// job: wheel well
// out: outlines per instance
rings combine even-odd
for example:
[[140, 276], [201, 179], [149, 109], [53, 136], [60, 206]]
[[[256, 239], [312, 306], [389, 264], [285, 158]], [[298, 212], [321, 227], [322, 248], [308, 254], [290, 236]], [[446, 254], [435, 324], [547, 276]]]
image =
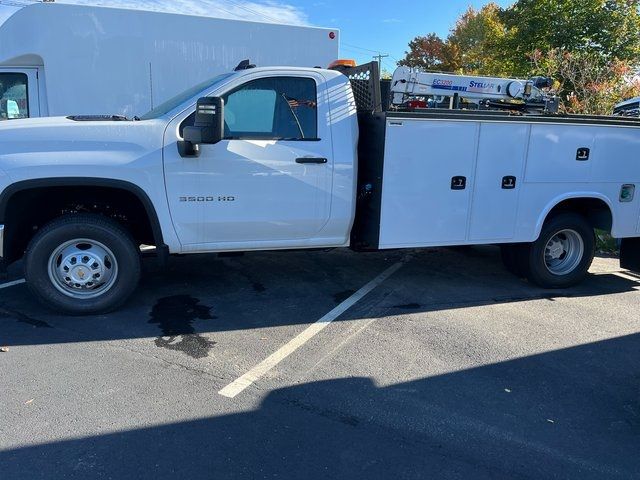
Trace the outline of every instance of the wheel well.
[[63, 215], [69, 215], [77, 213], [93, 213], [103, 215], [116, 221], [126, 228], [138, 244], [161, 245], [162, 241], [155, 213], [150, 214], [148, 207], [137, 194], [125, 188], [95, 185], [55, 185], [22, 189], [2, 199], [2, 209], [5, 223], [4, 260], [8, 263], [22, 257], [30, 241], [38, 230], [52, 220]]
[[563, 212], [573, 212], [583, 215], [592, 226], [594, 228], [606, 231], [610, 233], [612, 229], [613, 221], [613, 215], [607, 203], [600, 199], [594, 198], [575, 198], [566, 200], [561, 202], [552, 209], [547, 216], [548, 219], [557, 214]]

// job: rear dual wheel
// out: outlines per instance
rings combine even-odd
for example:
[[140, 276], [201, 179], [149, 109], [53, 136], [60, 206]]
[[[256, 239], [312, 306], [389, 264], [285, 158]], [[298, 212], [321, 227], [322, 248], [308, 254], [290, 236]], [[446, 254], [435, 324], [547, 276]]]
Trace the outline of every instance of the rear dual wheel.
[[584, 280], [595, 255], [595, 231], [583, 216], [568, 212], [555, 215], [548, 220], [543, 227], [538, 240], [529, 244], [520, 244], [506, 245], [502, 247], [502, 257], [507, 269], [519, 277], [527, 278], [532, 282], [544, 288], [565, 288], [573, 286]]

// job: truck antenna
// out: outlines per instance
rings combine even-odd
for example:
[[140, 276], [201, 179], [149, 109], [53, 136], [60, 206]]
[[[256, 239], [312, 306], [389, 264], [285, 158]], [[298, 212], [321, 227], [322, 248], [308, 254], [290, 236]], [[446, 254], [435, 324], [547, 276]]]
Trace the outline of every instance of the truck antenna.
[[246, 60], [241, 61], [238, 65], [234, 70], [235, 71], [240, 71], [249, 69], [256, 68], [256, 64], [251, 64], [249, 59], [244, 59]]

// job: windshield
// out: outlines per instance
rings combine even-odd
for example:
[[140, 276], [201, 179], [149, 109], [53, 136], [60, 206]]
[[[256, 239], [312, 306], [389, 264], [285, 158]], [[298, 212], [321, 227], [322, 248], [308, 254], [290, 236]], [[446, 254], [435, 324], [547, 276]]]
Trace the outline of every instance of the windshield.
[[226, 73], [207, 80], [177, 95], [158, 106], [142, 116], [139, 120], [148, 120], [158, 118], [164, 115], [182, 104], [199, 93], [211, 87], [234, 74], [231, 73]]

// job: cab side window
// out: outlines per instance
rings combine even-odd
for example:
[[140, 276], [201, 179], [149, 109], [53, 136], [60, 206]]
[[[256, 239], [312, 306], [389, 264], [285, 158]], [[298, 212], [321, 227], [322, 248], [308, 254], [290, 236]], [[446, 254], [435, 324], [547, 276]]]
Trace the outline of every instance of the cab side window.
[[225, 104], [225, 138], [232, 139], [302, 140], [317, 140], [317, 93], [315, 81], [311, 78], [289, 77], [271, 77], [251, 81], [232, 91], [223, 97]]
[[28, 82], [27, 75], [23, 73], [0, 73], [0, 121], [14, 119], [25, 118], [29, 118], [28, 99], [27, 94]]

